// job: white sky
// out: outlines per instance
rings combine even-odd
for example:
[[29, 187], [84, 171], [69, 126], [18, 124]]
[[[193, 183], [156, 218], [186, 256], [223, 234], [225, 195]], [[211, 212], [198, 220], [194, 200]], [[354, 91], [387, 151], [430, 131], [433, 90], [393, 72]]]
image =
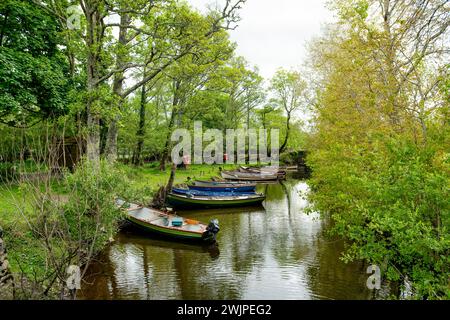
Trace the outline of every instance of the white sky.
[[[300, 66], [306, 57], [306, 44], [312, 37], [320, 35], [322, 24], [332, 21], [333, 15], [325, 6], [326, 0], [248, 0], [240, 11], [241, 21], [238, 28], [231, 32], [231, 39], [238, 43], [237, 54], [246, 58], [250, 64], [258, 66], [261, 75], [267, 79], [271, 78], [277, 69], [281, 67], [288, 69]], [[193, 6], [203, 11], [208, 4], [216, 5], [217, 0], [188, 0]]]

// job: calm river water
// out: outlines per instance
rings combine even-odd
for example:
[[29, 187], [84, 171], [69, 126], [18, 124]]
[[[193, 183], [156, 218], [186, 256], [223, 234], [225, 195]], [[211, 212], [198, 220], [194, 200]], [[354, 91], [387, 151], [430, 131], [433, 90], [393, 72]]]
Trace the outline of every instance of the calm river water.
[[299, 192], [309, 192], [307, 183], [296, 180], [288, 180], [280, 184], [257, 187], [268, 195], [263, 208], [243, 208], [201, 211], [178, 211], [181, 216], [208, 222], [214, 218], [219, 219], [221, 229], [218, 235], [218, 247], [205, 247], [168, 241], [128, 228], [120, 233], [113, 244], [105, 250], [100, 261], [90, 267], [89, 274], [79, 293], [78, 299], [274, 299], [373, 299], [373, 293], [366, 288], [367, 275], [365, 266], [361, 263], [346, 264], [339, 260], [344, 245], [342, 241], [335, 241], [326, 236], [326, 223], [316, 214], [308, 215], [303, 211], [307, 203], [299, 196]]

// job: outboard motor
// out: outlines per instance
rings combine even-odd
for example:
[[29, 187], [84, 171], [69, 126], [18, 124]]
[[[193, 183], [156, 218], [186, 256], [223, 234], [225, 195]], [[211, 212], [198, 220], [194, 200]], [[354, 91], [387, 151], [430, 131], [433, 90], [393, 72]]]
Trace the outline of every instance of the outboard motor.
[[217, 233], [220, 231], [219, 222], [217, 219], [213, 219], [215, 220], [211, 220], [206, 229], [206, 230], [203, 235], [203, 239], [209, 242], [215, 242]]

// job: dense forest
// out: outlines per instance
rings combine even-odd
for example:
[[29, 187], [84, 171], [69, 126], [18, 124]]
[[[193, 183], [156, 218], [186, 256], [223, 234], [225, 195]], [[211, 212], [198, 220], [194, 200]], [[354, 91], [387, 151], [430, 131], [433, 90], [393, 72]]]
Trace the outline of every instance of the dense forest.
[[236, 44], [230, 40], [230, 30], [237, 29], [244, 0], [225, 0], [222, 5], [203, 13], [190, 6], [187, 0], [4, 0], [0, 3], [0, 175], [3, 199], [13, 198], [14, 205], [0, 198], [0, 223], [10, 250], [11, 270], [22, 277], [16, 279], [15, 293], [18, 298], [62, 297], [69, 294], [64, 287], [67, 266], [74, 264], [86, 265], [114, 234], [120, 216], [112, 202], [116, 193], [145, 201], [161, 181], [151, 175], [144, 177], [153, 185], [129, 184], [149, 165], [165, 172], [170, 161], [171, 135], [178, 128], [194, 129], [194, 122], [201, 121], [205, 129], [280, 129], [280, 160], [289, 163], [294, 152], [308, 150], [307, 165], [312, 168], [310, 208], [334, 222], [332, 232], [350, 243], [343, 257], [347, 261], [362, 260], [382, 266], [387, 279], [409, 286], [409, 297], [420, 299], [450, 299], [450, 205], [449, 201], [450, 99], [449, 31], [450, 17], [448, 0], [338, 0], [329, 2], [338, 19], [308, 45], [309, 57], [300, 70], [280, 70], [270, 79], [264, 79], [257, 68], [236, 54]]
[[[2, 17], [3, 25], [1, 33], [2, 63], [2, 105], [0, 121], [5, 124], [2, 128], [2, 159], [10, 162], [21, 158], [20, 152], [36, 153], [35, 140], [43, 140], [49, 130], [63, 138], [81, 139], [89, 160], [104, 158], [114, 161], [119, 157], [130, 160], [137, 166], [146, 159], [160, 161], [163, 167], [168, 160], [171, 134], [176, 127], [192, 129], [194, 121], [202, 121], [204, 127], [222, 130], [249, 127], [279, 128], [286, 139], [284, 148], [299, 149], [301, 142], [300, 120], [291, 120], [286, 128], [287, 117], [284, 110], [299, 108], [299, 102], [281, 101], [276, 94], [268, 98], [262, 78], [255, 67], [250, 67], [244, 58], [235, 55], [235, 45], [229, 39], [228, 30], [236, 27], [238, 20], [237, 11], [243, 1], [231, 2], [222, 10], [203, 15], [192, 9], [186, 2], [174, 1], [149, 2], [145, 1], [80, 1], [84, 11], [69, 11], [70, 1], [7, 1], [2, 4]], [[283, 83], [290, 71], [281, 71], [274, 80], [280, 90], [288, 90], [302, 80], [298, 75]]]

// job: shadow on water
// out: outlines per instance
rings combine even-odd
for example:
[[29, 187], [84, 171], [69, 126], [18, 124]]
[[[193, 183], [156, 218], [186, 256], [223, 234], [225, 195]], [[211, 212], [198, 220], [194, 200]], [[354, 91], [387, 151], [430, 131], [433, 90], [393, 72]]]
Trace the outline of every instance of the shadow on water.
[[344, 242], [326, 237], [327, 223], [317, 214], [305, 214], [306, 201], [299, 196], [299, 191], [308, 192], [308, 184], [290, 178], [282, 184], [258, 185], [258, 192], [265, 192], [267, 197], [263, 207], [239, 208], [198, 211], [179, 211], [179, 215], [207, 222], [214, 218], [219, 219], [221, 229], [218, 236], [218, 246], [206, 247], [186, 243], [172, 242], [128, 227], [118, 235], [115, 242], [103, 252], [99, 262], [91, 265], [90, 274], [79, 293], [79, 299], [372, 299], [372, 292], [366, 288], [367, 275], [363, 263], [344, 264], [339, 258], [344, 248]]
[[148, 245], [156, 246], [160, 248], [184, 250], [195, 251], [201, 253], [208, 253], [212, 259], [216, 259], [220, 254], [219, 243], [212, 244], [194, 243], [192, 241], [179, 239], [175, 242], [169, 240], [162, 235], [150, 233], [129, 223], [127, 223], [122, 229], [116, 240], [116, 243], [123, 243], [132, 242], [137, 245], [147, 246]]

